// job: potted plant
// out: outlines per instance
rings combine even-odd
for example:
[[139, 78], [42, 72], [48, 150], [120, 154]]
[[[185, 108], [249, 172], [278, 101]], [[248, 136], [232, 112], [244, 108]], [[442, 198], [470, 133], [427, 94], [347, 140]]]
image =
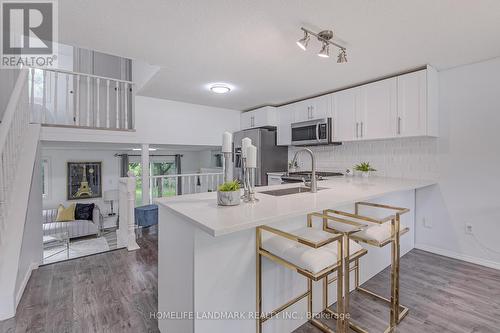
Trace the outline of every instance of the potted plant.
[[218, 205], [225, 206], [230, 206], [239, 205], [241, 202], [241, 196], [240, 192], [241, 184], [236, 180], [224, 183], [218, 187], [217, 198]]
[[371, 173], [371, 172], [376, 171], [370, 164], [369, 162], [361, 162], [361, 163], [356, 165], [355, 168], [356, 171], [361, 172], [362, 176], [365, 177], [369, 177]]
[[288, 164], [288, 171], [291, 172], [295, 172], [298, 168], [298, 163], [295, 159], [295, 161], [289, 161]]

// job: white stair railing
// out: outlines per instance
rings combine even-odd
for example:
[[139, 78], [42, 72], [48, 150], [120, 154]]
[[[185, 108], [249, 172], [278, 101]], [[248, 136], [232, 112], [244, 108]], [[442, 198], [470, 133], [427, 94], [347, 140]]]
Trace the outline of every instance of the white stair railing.
[[29, 83], [30, 102], [32, 106], [31, 122], [38, 123], [48, 126], [59, 126], [98, 129], [119, 130], [134, 130], [134, 103], [135, 87], [132, 81], [122, 80], [101, 76], [58, 69], [50, 69], [30, 68]]
[[27, 82], [28, 76], [28, 69], [22, 69], [20, 73], [6, 109], [0, 124], [0, 245], [2, 242], [6, 224], [6, 217], [12, 203], [10, 200], [16, 173], [16, 168], [19, 160], [21, 149], [29, 123], [29, 111], [28, 88]]
[[223, 183], [223, 172], [218, 173], [202, 173], [178, 174], [155, 176], [150, 176], [151, 199], [168, 196], [179, 195], [208, 192], [213, 192], [217, 191], [218, 186]]

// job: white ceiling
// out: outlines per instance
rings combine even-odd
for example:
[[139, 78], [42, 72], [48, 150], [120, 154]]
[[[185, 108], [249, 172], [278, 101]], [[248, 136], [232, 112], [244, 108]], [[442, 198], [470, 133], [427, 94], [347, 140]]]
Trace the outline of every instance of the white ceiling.
[[[140, 60], [162, 68], [142, 89], [140, 94], [155, 97], [242, 110], [266, 104], [279, 104], [415, 68], [429, 63], [439, 70], [500, 56], [500, 1], [496, 0], [309, 0], [142, 0], [59, 0], [59, 33], [61, 42]], [[339, 40], [344, 41], [348, 48], [349, 64], [338, 65], [335, 58], [325, 59], [316, 56], [320, 45], [312, 40], [308, 52], [303, 52], [294, 43], [302, 36], [301, 25], [316, 31], [333, 27]], [[216, 95], [207, 91], [205, 84], [216, 81], [231, 82], [236, 88], [229, 95]]]

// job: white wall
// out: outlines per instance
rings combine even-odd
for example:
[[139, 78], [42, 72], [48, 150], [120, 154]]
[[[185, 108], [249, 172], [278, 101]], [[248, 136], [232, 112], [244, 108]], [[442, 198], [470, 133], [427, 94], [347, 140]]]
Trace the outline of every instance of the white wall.
[[[102, 174], [103, 192], [110, 189], [117, 189], [120, 175], [120, 158], [113, 156], [117, 153], [124, 153], [124, 151], [116, 150], [101, 150], [94, 145], [89, 149], [63, 147], [59, 148], [49, 147], [42, 147], [42, 159], [49, 159], [49, 197], [43, 200], [43, 209], [57, 208], [59, 204], [67, 205], [76, 202], [96, 202], [104, 213], [110, 209], [110, 204], [103, 201], [102, 198], [86, 199], [74, 201], [67, 201], [67, 162], [74, 161], [98, 161], [102, 162]], [[197, 172], [202, 168], [214, 167], [211, 156], [217, 151], [207, 150], [197, 151], [161, 150], [151, 153], [152, 155], [179, 154], [183, 155], [181, 160], [182, 166], [182, 173], [193, 173]], [[129, 161], [140, 162], [140, 156], [130, 156]], [[139, 155], [140, 151], [127, 151], [126, 153], [134, 155]], [[149, 160], [163, 159], [163, 157], [156, 157], [152, 156]]]
[[139, 143], [181, 145], [212, 146], [220, 146], [222, 142], [222, 132], [227, 131], [234, 132], [240, 129], [240, 111], [212, 107], [153, 98], [137, 96], [135, 107], [135, 132], [78, 129], [70, 128], [42, 127], [41, 140], [50, 141], [83, 142], [124, 143]]
[[240, 111], [205, 106], [147, 97], [137, 96], [135, 113], [136, 115], [136, 134], [139, 141], [146, 143], [169, 144], [196, 145], [209, 145], [214, 146], [221, 145], [222, 141], [222, 133], [225, 131], [233, 132], [239, 130], [240, 124]]
[[18, 304], [27, 283], [31, 275], [32, 269], [36, 269], [42, 261], [42, 213], [42, 200], [40, 160], [40, 151], [38, 148], [34, 167], [29, 198], [23, 235], [17, 276], [15, 289], [16, 297], [16, 305]]
[[102, 198], [87, 199], [67, 201], [67, 162], [82, 161], [102, 162], [102, 186], [103, 194], [105, 190], [118, 189], [118, 181], [120, 170], [120, 158], [114, 157], [115, 151], [103, 150], [69, 149], [48, 148], [42, 148], [42, 158], [48, 158], [50, 162], [49, 170], [49, 197], [43, 200], [43, 209], [57, 208], [59, 204], [67, 205], [76, 202], [93, 202], [97, 203], [103, 212], [108, 211], [110, 207], [109, 203], [104, 203]]
[[[500, 180], [498, 173], [500, 162], [499, 144], [500, 134], [500, 57], [492, 60], [456, 68], [440, 72], [440, 112], [439, 138], [415, 138], [347, 143], [342, 146], [315, 147], [319, 170], [344, 170], [362, 161], [370, 161], [382, 176], [427, 179], [438, 179], [438, 185], [417, 191], [416, 232], [416, 246], [423, 249], [500, 269], [500, 244], [497, 239], [500, 232]], [[301, 153], [299, 160], [301, 168], [310, 169], [310, 159]], [[466, 222], [473, 226], [473, 236], [465, 233]], [[297, 149], [289, 148], [289, 159]]]
[[[417, 245], [422, 248], [458, 258], [480, 263], [500, 269], [500, 185], [499, 167], [500, 163], [499, 145], [500, 141], [500, 57], [486, 62], [464, 66], [441, 72], [440, 77], [440, 137], [438, 141], [438, 155], [439, 185], [418, 193], [417, 202], [421, 208], [417, 213]], [[465, 223], [470, 223], [473, 228], [473, 236], [465, 233]], [[431, 224], [432, 228], [423, 227], [424, 218]]]

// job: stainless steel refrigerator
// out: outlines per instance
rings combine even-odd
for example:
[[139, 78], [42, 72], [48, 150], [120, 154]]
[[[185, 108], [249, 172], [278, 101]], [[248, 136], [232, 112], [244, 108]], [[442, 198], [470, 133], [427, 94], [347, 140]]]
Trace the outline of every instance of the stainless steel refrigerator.
[[252, 144], [257, 147], [257, 165], [255, 181], [257, 186], [267, 186], [267, 172], [279, 172], [287, 170], [288, 158], [288, 146], [276, 146], [276, 129], [272, 128], [258, 128], [240, 131], [233, 134], [234, 150], [234, 171], [233, 176], [242, 182], [241, 154], [241, 142], [243, 138], [247, 137], [252, 140]]

